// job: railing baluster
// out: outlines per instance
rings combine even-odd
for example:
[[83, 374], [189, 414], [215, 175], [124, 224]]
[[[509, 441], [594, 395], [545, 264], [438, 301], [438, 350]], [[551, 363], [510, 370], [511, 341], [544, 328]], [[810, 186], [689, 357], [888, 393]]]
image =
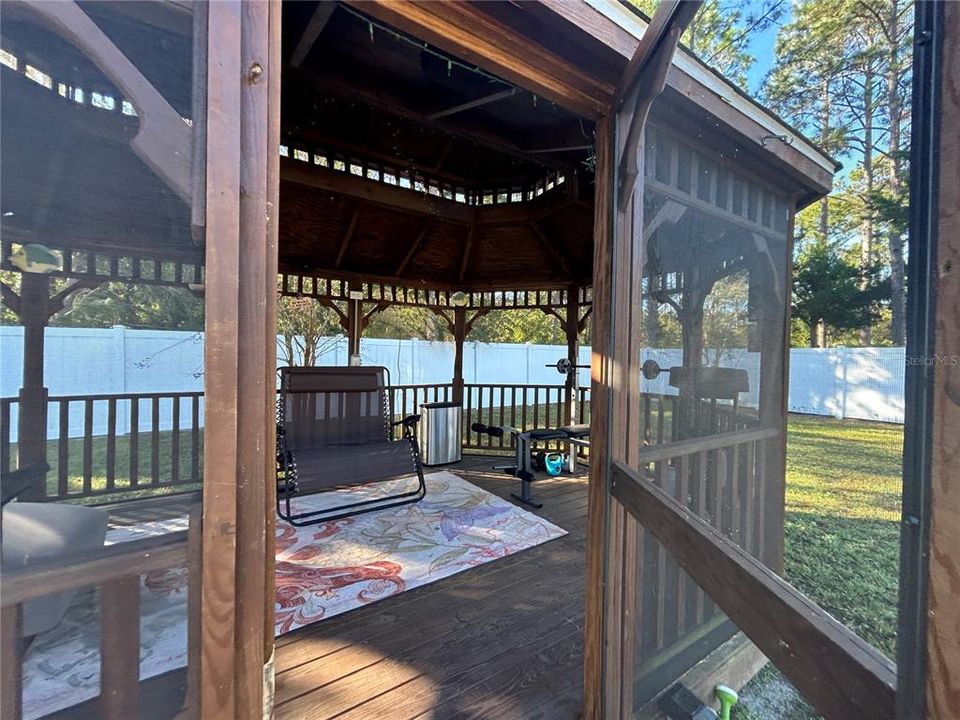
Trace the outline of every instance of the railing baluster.
[[755, 458], [756, 442], [751, 442], [744, 445], [745, 455], [745, 464], [743, 517], [744, 525], [742, 544], [746, 551], [754, 554], [756, 548], [754, 534], [755, 522], [755, 513], [762, 512], [762, 508], [755, 508]]
[[734, 445], [729, 451], [732, 455], [730, 463], [729, 491], [730, 515], [730, 528], [729, 537], [739, 545], [742, 541], [740, 487], [740, 452], [743, 445]]
[[129, 461], [130, 467], [129, 471], [130, 485], [131, 489], [137, 487], [139, 483], [139, 398], [134, 396], [131, 400], [130, 415]]
[[527, 418], [528, 394], [529, 386], [522, 386], [522, 402], [521, 421], [521, 425], [519, 429], [523, 431], [527, 430]]
[[[494, 389], [492, 385], [487, 386], [488, 392], [487, 416], [488, 420], [487, 425], [492, 426], [498, 424], [494, 422]], [[493, 448], [493, 437], [487, 434], [486, 439], [486, 448]]]
[[[698, 469], [698, 475], [697, 494], [695, 506], [695, 513], [699, 516], [703, 518], [707, 503], [708, 454], [703, 452], [697, 453]], [[707, 612], [705, 591], [697, 584], [696, 607], [696, 622], [699, 626], [704, 620]]]
[[[505, 408], [505, 393], [506, 389], [503, 385], [499, 387], [500, 395], [499, 416], [499, 420], [498, 424], [502, 426], [505, 422], [506, 413]], [[498, 440], [498, 448], [504, 448], [504, 439], [502, 434]]]
[[200, 482], [200, 457], [201, 453], [200, 446], [200, 405], [201, 395], [193, 395], [192, 400], [191, 429], [191, 482]]
[[151, 484], [158, 485], [160, 481], [160, 459], [159, 455], [160, 445], [160, 395], [155, 395], [151, 398], [152, 402], [151, 435]]
[[473, 385], [465, 385], [463, 389], [463, 397], [467, 402], [467, 410], [464, 414], [464, 431], [467, 435], [467, 447], [474, 448], [473, 439], [476, 435], [473, 431]]
[[171, 445], [171, 460], [170, 481], [173, 485], [179, 482], [180, 474], [180, 396], [174, 396], [172, 400], [172, 422]]
[[[687, 629], [687, 618], [688, 590], [692, 596], [691, 578], [678, 569], [677, 574], [676, 602], [677, 610], [677, 618], [676, 637], [683, 637]], [[690, 507], [689, 496], [689, 485], [690, 455], [682, 455], [676, 468], [678, 475], [676, 485], [676, 499], [685, 507]]]
[[93, 431], [94, 399], [87, 399], [84, 403], [84, 421], [83, 444], [82, 466], [83, 478], [83, 494], [89, 494], [92, 489], [92, 465], [93, 443]]
[[63, 498], [69, 494], [69, 446], [70, 442], [69, 423], [69, 414], [70, 402], [62, 399], [59, 403], [58, 459], [57, 473], [58, 477], [58, 497]]
[[[659, 396], [657, 403], [657, 427], [656, 440], [657, 444], [662, 444], [664, 441], [664, 421], [665, 407], [664, 396]], [[676, 416], [676, 408], [674, 405], [672, 416]], [[674, 439], [672, 434], [670, 440]]]
[[115, 486], [116, 437], [117, 402], [116, 398], [108, 398], [108, 405], [107, 431], [106, 450], [106, 489], [113, 490]]
[[0, 471], [7, 474], [11, 469], [11, 452], [10, 448], [11, 428], [11, 409], [12, 401], [4, 399], [0, 404]]
[[533, 389], [534, 398], [533, 413], [533, 430], [541, 427], [540, 423], [539, 406], [539, 400], [540, 386], [534, 386]]

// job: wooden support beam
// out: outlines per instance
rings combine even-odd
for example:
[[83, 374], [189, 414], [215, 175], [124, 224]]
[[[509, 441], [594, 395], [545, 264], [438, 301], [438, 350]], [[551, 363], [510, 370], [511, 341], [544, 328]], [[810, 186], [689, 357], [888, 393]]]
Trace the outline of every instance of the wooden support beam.
[[586, 551], [587, 558], [584, 641], [584, 696], [582, 717], [586, 720], [604, 720], [603, 678], [605, 655], [605, 621], [607, 533], [607, 523], [611, 513], [607, 481], [609, 444], [611, 351], [610, 323], [612, 283], [612, 251], [613, 161], [612, 122], [611, 118], [601, 118], [596, 127], [597, 167], [595, 194], [593, 275], [594, 318], [591, 342], [591, 443], [588, 497]]
[[[796, 141], [792, 144], [778, 142], [762, 144], [761, 138], [771, 133], [770, 128], [779, 126], [788, 131], [775, 117], [755, 106], [745, 109], [748, 102], [736, 95], [735, 91], [719, 79], [714, 81], [708, 69], [701, 75], [690, 69], [696, 62], [686, 53], [688, 57], [674, 65], [666, 80], [675, 97], [696, 98], [699, 111], [706, 111], [722, 125], [731, 128], [748, 148], [757, 151], [777, 162], [781, 171], [792, 179], [808, 186], [815, 185], [818, 189], [805, 197], [806, 202], [830, 191], [833, 173], [798, 147]], [[598, 3], [574, 2], [549, 2], [545, 3], [522, 3], [521, 7], [531, 11], [543, 11], [538, 17], [553, 15], [548, 21], [559, 18], [569, 27], [589, 34], [627, 62], [634, 56], [642, 34], [637, 28], [643, 22], [626, 10], [606, 13]], [[624, 14], [625, 23], [617, 20], [614, 16]]]
[[362, 300], [351, 298], [347, 302], [346, 320], [347, 327], [348, 353], [348, 364], [351, 366], [359, 366], [361, 362], [360, 346], [363, 329]]
[[88, 289], [94, 289], [100, 286], [106, 279], [102, 280], [90, 278], [70, 279], [66, 287], [55, 295], [50, 298], [47, 308], [48, 319], [70, 306], [75, 298], [76, 293]]
[[422, 228], [413, 241], [404, 257], [394, 273], [396, 277], [401, 277], [408, 265], [419, 249], [431, 228], [431, 225], [428, 221]]
[[457, 306], [454, 310], [454, 324], [453, 331], [455, 347], [455, 352], [452, 382], [453, 402], [462, 403], [463, 399], [464, 382], [463, 373], [463, 350], [465, 339], [467, 333], [466, 324], [466, 308]]
[[481, 4], [418, 2], [408, 2], [400, 0], [348, 0], [350, 4], [362, 12], [464, 60], [475, 64], [515, 84], [550, 100], [574, 112], [594, 119], [606, 112], [614, 91], [614, 86], [573, 65], [512, 27], [499, 21], [484, 11]]
[[322, 297], [319, 297], [315, 299], [323, 306], [333, 310], [338, 315], [338, 323], [345, 332], [349, 332], [349, 321], [347, 313], [339, 307], [335, 301], [331, 299]]
[[[931, 241], [927, 234], [935, 227], [934, 261], [926, 271], [935, 293], [933, 317], [916, 318], [917, 326], [933, 324], [933, 355], [922, 358], [932, 364], [933, 399], [929, 491], [929, 545], [921, 554], [928, 562], [927, 604], [917, 609], [926, 619], [926, 693], [928, 718], [960, 717], [960, 563], [960, 485], [956, 465], [960, 452], [960, 250], [960, 149], [956, 140], [960, 132], [960, 90], [955, 79], [960, 75], [960, 3], [942, 3], [921, 9], [925, 15], [942, 11], [940, 58], [933, 61], [935, 81], [931, 106], [941, 105], [939, 119], [930, 112], [914, 115], [917, 124], [938, 124], [938, 138], [930, 138], [930, 153], [910, 168], [917, 175], [926, 175], [933, 168], [939, 169], [939, 177], [911, 183], [911, 190], [931, 183], [936, 189], [936, 215], [910, 239], [918, 245]], [[908, 507], [904, 507], [906, 532], [913, 532]], [[908, 347], [908, 357], [917, 358], [925, 349]], [[924, 191], [911, 195], [911, 203], [923, 203]], [[910, 247], [911, 266], [918, 254]], [[926, 42], [918, 32], [918, 48]], [[922, 439], [916, 443], [916, 452], [921, 453]], [[910, 284], [910, 293], [923, 291]]]
[[[19, 466], [42, 465], [47, 462], [47, 427], [48, 391], [44, 384], [44, 357], [45, 329], [48, 323], [49, 286], [50, 280], [45, 274], [23, 273], [21, 277], [20, 302], [20, 321], [23, 327], [22, 379], [19, 396], [18, 439]], [[33, 487], [23, 492], [20, 499], [26, 501], [44, 500], [46, 496], [45, 476]]]
[[78, 48], [96, 65], [136, 108], [141, 119], [137, 135], [130, 141], [131, 149], [186, 203], [191, 203], [191, 161], [193, 140], [191, 130], [183, 121], [180, 115], [154, 86], [77, 3], [67, 2], [21, 4], [37, 16], [43, 24]]
[[20, 313], [20, 295], [10, 287], [6, 282], [0, 281], [0, 297], [2, 297], [2, 304], [19, 317]]
[[442, 172], [442, 169], [456, 141], [455, 136], [449, 136], [444, 144], [439, 156], [430, 169], [431, 172]]
[[442, 319], [448, 330], [452, 335], [455, 334], [455, 321], [448, 313], [446, 308], [441, 308], [433, 306], [428, 308], [430, 310], [436, 315]]
[[512, 87], [507, 89], [496, 92], [477, 99], [459, 104], [437, 112], [432, 113], [427, 116], [430, 120], [435, 120], [446, 117], [471, 109], [483, 106], [514, 95], [518, 92], [517, 88]]
[[352, 212], [350, 220], [342, 238], [340, 242], [334, 264], [334, 268], [339, 268], [344, 258], [356, 228], [360, 213], [359, 207]]
[[[203, 509], [200, 695], [202, 717], [238, 718], [236, 659], [238, 640], [248, 630], [237, 623], [237, 588], [243, 581], [238, 571], [237, 538], [239, 474], [238, 457], [238, 418], [241, 413], [239, 394], [247, 392], [240, 384], [239, 362], [242, 336], [239, 315], [241, 272], [239, 201], [241, 193], [241, 84], [247, 74], [242, 66], [241, 43], [242, 2], [225, 0], [208, 5], [207, 111], [205, 333], [204, 356], [205, 414], [216, 421], [207, 423], [204, 430], [203, 457]], [[243, 439], [245, 443], [264, 442], [263, 437]], [[254, 580], [262, 585], [262, 575]]]
[[618, 184], [618, 207], [623, 213], [632, 195], [632, 190], [639, 173], [642, 132], [653, 101], [663, 90], [679, 38], [702, 4], [702, 0], [669, 0], [660, 4], [648, 28], [629, 63], [622, 78], [618, 92], [619, 104], [629, 102], [632, 106], [631, 120], [627, 129], [619, 163]]
[[645, 528], [649, 529], [670, 555], [794, 685], [826, 720], [894, 717], [897, 672], [891, 661], [728, 539], [722, 533], [630, 468], [615, 460], [613, 467], [612, 493]]
[[[654, 15], [639, 42], [621, 76], [620, 83], [613, 102], [613, 109], [618, 112], [632, 93], [636, 89], [662, 43], [667, 42], [668, 33], [675, 23], [678, 15], [681, 11], [695, 13], [699, 8], [699, 3], [682, 0], [661, 0]], [[684, 9], [684, 5], [691, 6]]]
[[472, 330], [475, 323], [490, 312], [490, 308], [482, 308], [476, 310], [471, 317], [466, 320], [465, 329], [465, 335], [469, 335]]
[[380, 301], [374, 305], [371, 309], [363, 313], [361, 320], [361, 330], [366, 330], [367, 326], [374, 315], [390, 307], [390, 303], [387, 301]]
[[582, 333], [584, 331], [587, 322], [591, 315], [593, 310], [593, 306], [591, 304], [585, 311], [580, 318], [578, 322], [578, 332]]
[[325, 0], [321, 0], [317, 5], [300, 38], [290, 58], [290, 66], [299, 67], [306, 58], [316, 42], [319, 38], [337, 7], [337, 3]]
[[294, 183], [402, 211], [430, 217], [447, 222], [462, 224], [471, 224], [475, 217], [474, 208], [468, 205], [454, 202], [425, 193], [372, 181], [344, 172], [339, 172], [318, 168], [292, 159], [282, 158], [281, 163], [281, 181]]
[[[565, 315], [563, 319], [567, 351], [567, 357], [574, 367], [572, 371], [567, 374], [564, 385], [564, 424], [572, 424], [577, 422], [577, 398], [578, 384], [579, 342], [580, 325], [579, 320], [578, 289], [575, 285], [567, 288]], [[576, 448], [571, 448], [572, 453]]]
[[542, 230], [537, 222], [532, 220], [527, 223], [530, 229], [545, 248], [566, 277], [570, 278], [574, 277], [564, 257], [550, 241]]
[[[431, 120], [426, 114], [405, 108], [406, 101], [401, 94], [391, 94], [384, 91], [372, 92], [302, 68], [298, 69], [291, 68], [290, 75], [313, 87], [322, 93], [332, 93], [351, 100], [357, 100], [382, 113], [411, 120], [417, 124], [434, 129], [445, 134], [517, 159], [525, 163], [536, 161], [527, 150], [516, 145], [507, 138], [488, 131], [473, 129], [469, 131], [463, 130], [442, 120]], [[569, 170], [573, 169], [569, 163], [553, 162], [547, 163], [540, 160], [545, 168], [555, 169], [562, 168]]]
[[458, 276], [458, 280], [461, 284], [464, 282], [469, 264], [473, 248], [473, 243], [475, 232], [475, 228], [472, 224], [468, 231], [467, 237], [465, 242], [463, 254], [461, 260]]

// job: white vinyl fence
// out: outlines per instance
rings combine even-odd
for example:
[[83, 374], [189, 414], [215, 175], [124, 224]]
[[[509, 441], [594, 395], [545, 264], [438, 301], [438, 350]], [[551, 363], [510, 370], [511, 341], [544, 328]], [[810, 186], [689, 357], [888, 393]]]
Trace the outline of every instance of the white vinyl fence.
[[[114, 329], [47, 328], [45, 339], [45, 381], [51, 396], [141, 393], [196, 392], [203, 390], [203, 333]], [[792, 412], [903, 423], [904, 348], [854, 348], [800, 349], [791, 350], [789, 408]], [[553, 366], [566, 353], [563, 346], [520, 344], [488, 344], [467, 342], [464, 355], [464, 378], [467, 383], [562, 385], [563, 379]], [[363, 363], [388, 367], [393, 385], [450, 382], [454, 351], [452, 343], [364, 338], [360, 347]], [[22, 326], [0, 326], [0, 397], [16, 397], [22, 376]], [[725, 351], [720, 365], [747, 369], [751, 388], [742, 399], [744, 406], [756, 405], [760, 357], [744, 350]], [[347, 362], [346, 339], [341, 337], [325, 340], [318, 364], [343, 365]], [[645, 350], [641, 359], [654, 358], [664, 370], [681, 362], [682, 351], [674, 349]], [[644, 392], [674, 394], [665, 372], [656, 381], [641, 381]], [[70, 408], [70, 436], [81, 434], [83, 426], [83, 403]], [[170, 429], [173, 399], [165, 399], [160, 410], [160, 429]], [[186, 398], [181, 409], [180, 428], [189, 430], [191, 419]], [[106, 422], [98, 406], [94, 424], [95, 435]], [[58, 418], [50, 417], [49, 438], [58, 437]], [[11, 441], [16, 442], [16, 405], [11, 412]], [[128, 432], [123, 419], [128, 415], [120, 408], [117, 433]], [[590, 347], [580, 350], [580, 364], [590, 364]], [[580, 386], [589, 385], [589, 369], [579, 370]]]

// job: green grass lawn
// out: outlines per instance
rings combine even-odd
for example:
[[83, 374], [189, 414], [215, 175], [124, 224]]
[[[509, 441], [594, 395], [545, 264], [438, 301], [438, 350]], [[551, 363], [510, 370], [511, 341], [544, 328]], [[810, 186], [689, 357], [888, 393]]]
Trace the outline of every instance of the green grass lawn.
[[[137, 452], [137, 490], [131, 489], [131, 439], [129, 435], [121, 435], [116, 438], [114, 486], [120, 492], [83, 499], [78, 502], [102, 503], [123, 499], [156, 495], [199, 488], [199, 484], [169, 486], [173, 479], [173, 432], [165, 431], [157, 433], [156, 469], [154, 467], [153, 438], [150, 432], [139, 433]], [[84, 442], [82, 438], [74, 438], [67, 441], [67, 489], [69, 494], [81, 494], [84, 488]], [[90, 488], [94, 493], [107, 490], [107, 440], [104, 435], [91, 438]], [[188, 430], [179, 432], [179, 455], [177, 480], [181, 482], [193, 480], [193, 460], [192, 433]], [[59, 467], [60, 441], [52, 440], [47, 442], [47, 457], [50, 468], [47, 478], [47, 495], [56, 496], [59, 488]], [[202, 477], [203, 431], [198, 435], [197, 464]], [[17, 444], [11, 444], [11, 456], [16, 456]]]
[[[788, 433], [785, 542], [785, 578], [869, 642], [892, 658], [895, 653], [899, 549], [899, 525], [903, 426], [892, 424], [790, 415]], [[770, 666], [746, 687], [738, 718], [782, 718], [786, 720], [804, 720], [817, 717]]]

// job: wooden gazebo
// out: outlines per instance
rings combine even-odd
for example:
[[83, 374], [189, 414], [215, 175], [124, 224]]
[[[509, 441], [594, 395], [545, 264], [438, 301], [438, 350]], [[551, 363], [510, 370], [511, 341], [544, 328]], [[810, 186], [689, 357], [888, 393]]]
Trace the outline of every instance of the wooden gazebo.
[[[18, 289], [5, 282], [3, 300], [24, 325], [24, 376], [19, 398], [3, 399], [4, 424], [17, 403], [19, 423], [16, 463], [6, 434], [1, 469], [47, 462], [47, 427], [53, 420], [43, 376], [43, 327], [76, 290], [111, 281], [178, 286], [205, 298], [205, 392], [192, 398], [194, 468], [199, 468], [199, 407], [204, 401], [202, 520], [194, 513], [189, 532], [5, 577], [3, 661], [18, 669], [20, 606], [40, 594], [57, 569], [57, 589], [97, 584], [120, 619], [105, 622], [100, 711], [108, 718], [136, 716], [141, 698], [154, 700], [185, 684], [184, 716], [259, 718], [272, 699], [274, 578], [275, 294], [312, 298], [335, 311], [349, 339], [350, 362], [359, 362], [359, 340], [371, 315], [394, 304], [420, 306], [444, 316], [456, 341], [452, 397], [464, 402], [463, 343], [478, 316], [522, 307], [555, 314], [565, 327], [568, 359], [577, 362], [577, 339], [589, 316], [592, 328], [591, 445], [584, 584], [582, 676], [582, 716], [595, 720], [652, 711], [658, 696], [679, 677], [708, 689], [714, 674], [689, 675], [702, 658], [746, 676], [767, 656], [830, 718], [890, 716], [895, 698], [895, 670], [887, 660], [775, 577], [782, 568], [786, 359], [792, 225], [795, 211], [829, 192], [836, 165], [830, 158], [676, 44], [699, 3], [665, 2], [651, 22], [620, 5], [597, 3], [403, 3], [379, 1], [336, 3], [3, 3], [2, 269], [21, 274]], [[142, 684], [136, 671], [139, 574], [186, 562], [191, 579], [189, 668], [174, 679]], [[759, 357], [752, 405], [740, 405], [738, 392], [706, 390], [704, 304], [717, 282], [742, 277], [748, 349]], [[684, 352], [672, 395], [642, 393], [640, 363], [661, 312], [674, 313], [682, 327]], [[4, 669], [4, 712], [19, 717], [19, 675]], [[69, 403], [82, 402], [92, 425], [93, 398], [59, 398], [61, 429], [69, 424]], [[141, 398], [101, 398], [113, 423], [123, 402], [137, 415]], [[564, 421], [575, 418], [576, 373], [564, 383]], [[307, 640], [293, 651], [313, 668], [324, 665]], [[44, 477], [20, 499], [48, 500]], [[836, 679], [818, 671], [824, 661], [837, 668]]]

